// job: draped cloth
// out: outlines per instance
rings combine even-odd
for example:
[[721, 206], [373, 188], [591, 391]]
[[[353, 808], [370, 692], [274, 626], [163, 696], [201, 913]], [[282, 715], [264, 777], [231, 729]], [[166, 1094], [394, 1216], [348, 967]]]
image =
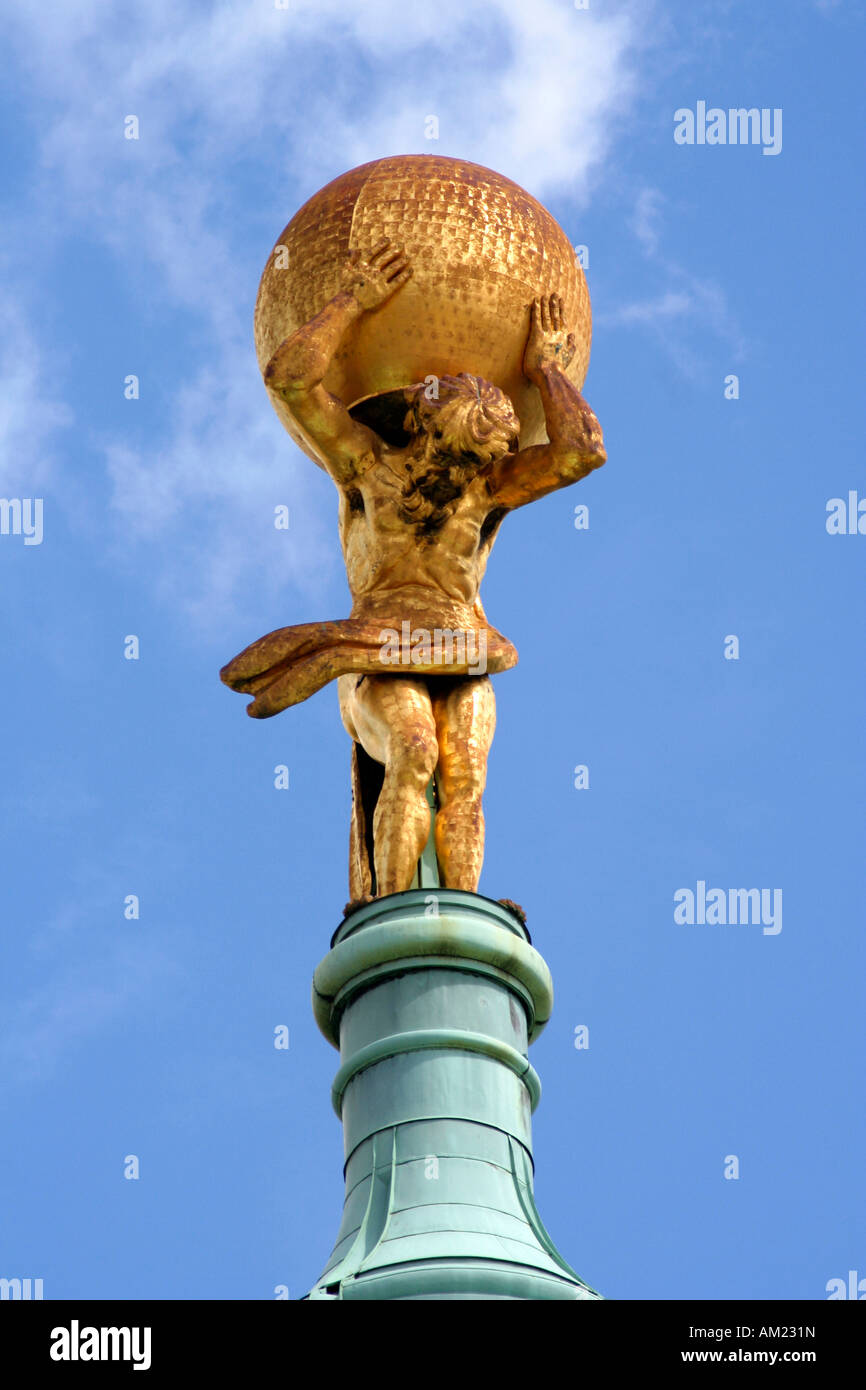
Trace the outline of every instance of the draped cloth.
[[[517, 664], [517, 652], [510, 642], [475, 612], [472, 629], [461, 627], [465, 650], [461, 653], [445, 644], [438, 660], [434, 651], [427, 661], [405, 643], [397, 661], [385, 653], [387, 632], [401, 633], [401, 622], [390, 628], [381, 618], [353, 618], [304, 624], [278, 629], [252, 643], [221, 670], [221, 679], [234, 690], [255, 696], [246, 713], [255, 718], [267, 718], [310, 697], [332, 680], [348, 674], [409, 677], [496, 674]], [[486, 659], [481, 672], [471, 654], [481, 651]]]

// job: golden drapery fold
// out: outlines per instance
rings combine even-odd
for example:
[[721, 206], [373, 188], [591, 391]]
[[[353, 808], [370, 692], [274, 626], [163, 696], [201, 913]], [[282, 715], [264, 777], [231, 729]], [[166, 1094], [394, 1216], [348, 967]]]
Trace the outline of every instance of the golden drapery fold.
[[348, 674], [414, 677], [496, 674], [517, 664], [517, 651], [506, 637], [484, 622], [476, 622], [471, 629], [426, 629], [403, 621], [390, 628], [378, 617], [315, 622], [278, 629], [253, 642], [220, 671], [222, 681], [236, 691], [255, 696], [246, 713], [255, 718], [267, 718], [310, 697], [331, 681]]

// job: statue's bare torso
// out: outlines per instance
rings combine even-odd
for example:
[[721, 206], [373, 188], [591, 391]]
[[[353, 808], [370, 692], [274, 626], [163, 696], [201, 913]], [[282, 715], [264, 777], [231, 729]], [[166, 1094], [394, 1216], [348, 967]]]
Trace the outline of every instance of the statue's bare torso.
[[[461, 495], [446, 506], [447, 515], [436, 529], [425, 533], [420, 524], [407, 519], [405, 492], [412, 481], [426, 466], [408, 449], [392, 449], [383, 443], [370, 463], [349, 487], [341, 489], [340, 533], [349, 586], [357, 607], [368, 612], [373, 599], [376, 612], [385, 614], [391, 601], [395, 623], [407, 616], [420, 622], [426, 614], [431, 618], [446, 605], [471, 610], [476, 602], [495, 533], [504, 511], [494, 507], [485, 478], [474, 477]], [[412, 612], [401, 612], [401, 604]]]

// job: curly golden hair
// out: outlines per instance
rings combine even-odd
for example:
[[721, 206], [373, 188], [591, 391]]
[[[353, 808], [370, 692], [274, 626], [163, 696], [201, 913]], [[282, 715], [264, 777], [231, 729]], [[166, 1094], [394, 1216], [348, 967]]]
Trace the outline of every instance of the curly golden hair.
[[517, 447], [520, 424], [510, 399], [500, 389], [483, 379], [463, 372], [456, 376], [445, 375], [436, 379], [436, 394], [431, 395], [425, 383], [408, 389], [406, 393], [408, 407], [403, 428], [410, 434], [428, 433], [440, 444], [439, 451], [458, 460], [483, 465]]
[[481, 378], [463, 373], [436, 379], [438, 394], [430, 395], [425, 384], [408, 388], [405, 395], [409, 407], [404, 420], [404, 430], [411, 435], [426, 435], [433, 440], [436, 460], [424, 473], [409, 480], [403, 490], [402, 517], [408, 523], [414, 525], [419, 538], [431, 539], [453, 512], [457, 501], [478, 471], [509, 452], [517, 449], [520, 424], [510, 400], [501, 390]]

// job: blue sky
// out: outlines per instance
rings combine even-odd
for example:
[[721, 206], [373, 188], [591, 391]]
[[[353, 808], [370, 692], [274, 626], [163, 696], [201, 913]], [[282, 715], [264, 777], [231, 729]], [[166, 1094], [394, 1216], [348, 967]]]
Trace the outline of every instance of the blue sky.
[[[866, 536], [827, 534], [829, 499], [866, 496], [862, 424], [863, 4], [790, 0], [784, 7], [731, 3], [440, 3], [407, 13], [394, 1], [122, 5], [69, 0], [49, 17], [21, 2], [7, 7], [0, 354], [0, 496], [44, 500], [42, 543], [0, 534], [5, 673], [0, 1068], [0, 1276], [43, 1278], [45, 1297], [270, 1299], [279, 1284], [300, 1297], [322, 1270], [339, 1226], [341, 1135], [328, 1098], [337, 1058], [312, 1021], [309, 982], [346, 900], [349, 748], [332, 687], [271, 721], [251, 722], [217, 670], [252, 639], [276, 627], [348, 613], [332, 486], [282, 432], [258, 377], [251, 327], [257, 281], [278, 231], [317, 187], [366, 159], [403, 152], [459, 154], [523, 183], [588, 250], [595, 328], [586, 394], [603, 424], [610, 462], [585, 482], [515, 514], [502, 526], [483, 589], [487, 615], [519, 648], [520, 666], [495, 679], [499, 721], [490, 761], [483, 893], [519, 900], [556, 983], [555, 1017], [531, 1054], [544, 1086], [534, 1125], [538, 1206], [564, 1256], [608, 1298], [825, 1298], [827, 1281], [866, 1269], [863, 1215], [863, 570]], [[675, 144], [675, 111], [701, 103], [783, 111], [782, 146]], [[709, 887], [782, 889], [782, 930], [674, 922], [674, 893]], [[576, 503], [589, 504], [589, 530], [574, 530]], [[287, 533], [271, 524], [279, 503], [291, 507]], [[140, 139], [123, 139], [126, 115], [139, 115]], [[288, 1052], [272, 1046], [278, 1024], [291, 1029]], [[140, 377], [140, 399], [124, 399], [126, 375]], [[124, 918], [126, 895], [140, 896], [140, 919]], [[273, 788], [278, 763], [290, 767], [289, 790]], [[574, 789], [575, 765], [589, 767], [589, 789]], [[128, 634], [140, 638], [140, 659], [123, 658]], [[139, 1156], [140, 1179], [123, 1178], [128, 1154]], [[439, 140], [424, 140], [427, 115], [439, 116]]]

